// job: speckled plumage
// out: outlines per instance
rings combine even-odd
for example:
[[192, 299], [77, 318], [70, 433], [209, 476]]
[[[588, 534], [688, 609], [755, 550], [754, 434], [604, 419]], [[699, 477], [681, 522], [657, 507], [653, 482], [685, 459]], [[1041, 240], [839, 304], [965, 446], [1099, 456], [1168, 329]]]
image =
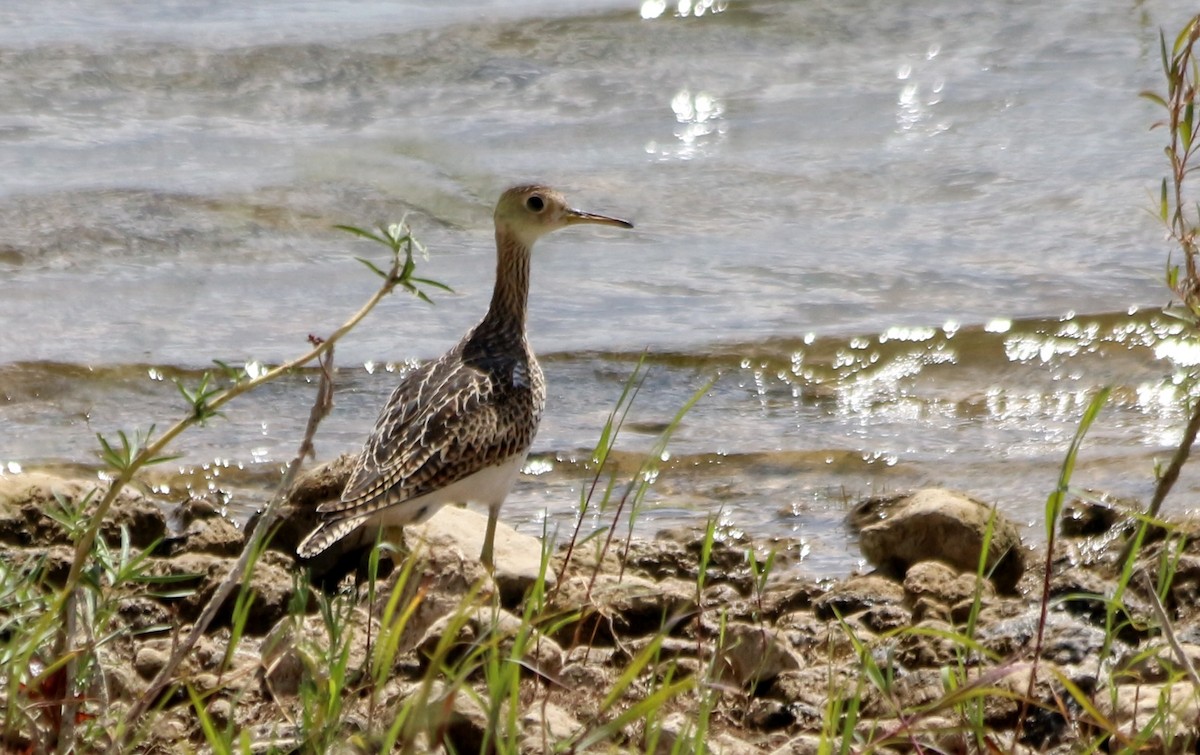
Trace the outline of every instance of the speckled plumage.
[[529, 345], [525, 330], [531, 246], [541, 234], [576, 223], [599, 223], [631, 227], [627, 222], [570, 209], [560, 195], [544, 186], [513, 187], [504, 193], [496, 207], [497, 276], [491, 304], [483, 320], [446, 354], [406, 375], [393, 392], [361, 454], [340, 500], [323, 503], [318, 509], [324, 520], [297, 546], [298, 555], [309, 559], [357, 531], [360, 540], [373, 540], [379, 528], [398, 527], [424, 519], [446, 503], [481, 503], [489, 505], [489, 520], [482, 558], [489, 567], [496, 515], [531, 445], [546, 401], [543, 373]]

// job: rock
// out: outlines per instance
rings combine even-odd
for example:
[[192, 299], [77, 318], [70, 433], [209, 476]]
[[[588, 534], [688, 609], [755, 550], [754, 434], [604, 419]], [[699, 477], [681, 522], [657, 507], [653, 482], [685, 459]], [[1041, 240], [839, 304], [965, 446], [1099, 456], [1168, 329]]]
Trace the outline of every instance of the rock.
[[1115, 706], [1109, 694], [1098, 695], [1095, 700], [1098, 709], [1124, 732], [1147, 732], [1148, 740], [1139, 740], [1139, 752], [1181, 753], [1194, 751], [1200, 741], [1200, 690], [1184, 680], [1173, 684], [1123, 685], [1117, 686]]
[[[826, 709], [831, 696], [849, 697], [855, 694], [858, 683], [857, 674], [851, 674], [849, 668], [840, 664], [833, 667], [825, 666], [821, 667], [811, 666], [783, 672], [775, 679], [768, 694], [770, 699], [777, 699], [789, 704], [803, 704], [822, 711]], [[868, 684], [863, 690], [863, 695], [868, 704], [875, 695], [874, 688]]]
[[[1029, 699], [1036, 704], [1026, 707], [1027, 715], [1032, 707], [1044, 711], [1060, 711], [1063, 706], [1077, 705], [1070, 693], [1065, 690], [1060, 679], [1069, 677], [1066, 670], [1051, 662], [1043, 661], [1037, 666], [1037, 676], [1031, 686], [1033, 666], [1021, 664], [1011, 667], [1006, 673], [986, 672], [977, 669], [973, 670], [973, 676], [987, 677], [988, 683], [984, 689], [989, 693], [983, 697], [984, 709], [984, 721], [997, 728], [1003, 728], [1016, 722], [1023, 701]], [[1056, 725], [1067, 726], [1059, 715], [1060, 723], [1048, 720], [1037, 723], [1047, 733]]]
[[681, 617], [690, 616], [695, 608], [695, 585], [672, 579], [657, 582], [641, 577], [626, 575], [622, 580], [614, 575], [600, 574], [593, 583], [588, 576], [573, 576], [564, 581], [552, 596], [552, 605], [566, 614], [578, 612], [578, 620], [563, 623], [556, 637], [568, 647], [579, 643], [611, 645], [617, 637], [635, 637], [653, 633], [676, 624]]
[[173, 714], [155, 716], [154, 722], [150, 728], [150, 741], [159, 743], [157, 749], [163, 751], [171, 751], [181, 742], [186, 740], [189, 730], [188, 725], [179, 714]]
[[[1163, 683], [1172, 678], [1182, 678], [1186, 670], [1169, 646], [1130, 648], [1118, 664], [1123, 679], [1145, 683]], [[1200, 645], [1185, 642], [1179, 645], [1186, 658], [1186, 662], [1194, 669], [1200, 669]]]
[[763, 731], [774, 731], [787, 728], [796, 723], [797, 717], [791, 706], [777, 700], [754, 698], [749, 701], [745, 713], [745, 722], [748, 726]]
[[598, 690], [611, 688], [614, 676], [609, 670], [587, 663], [568, 663], [561, 669], [559, 676], [559, 681], [570, 689], [594, 689]]
[[[75, 508], [91, 496], [88, 506], [93, 509], [103, 495], [103, 488], [92, 480], [68, 479], [40, 472], [28, 472], [16, 475], [0, 475], [0, 542], [24, 547], [72, 543], [72, 534], [49, 512], [60, 510], [64, 504]], [[158, 506], [128, 486], [120, 492], [99, 532], [110, 546], [120, 546], [122, 525], [128, 530], [131, 545], [143, 549], [163, 537], [166, 532], [166, 518]]]
[[121, 618], [133, 632], [144, 632], [153, 628], [170, 627], [170, 616], [165, 607], [160, 602], [147, 597], [138, 596], [121, 599], [118, 604], [118, 611]]
[[952, 626], [941, 621], [926, 619], [915, 626], [923, 632], [903, 632], [897, 638], [895, 657], [897, 661], [907, 667], [917, 668], [939, 667], [950, 663], [968, 650], [967, 646], [950, 638], [955, 632]]
[[705, 743], [704, 752], [716, 755], [746, 755], [761, 752], [760, 748], [741, 738], [727, 731], [719, 731], [715, 735], [711, 735]]
[[51, 585], [61, 588], [69, 575], [75, 553], [72, 547], [65, 545], [53, 545], [46, 548], [19, 548], [11, 550], [0, 550], [0, 560], [15, 569], [23, 570], [28, 578], [43, 578]]
[[1085, 537], [1109, 534], [1123, 518], [1121, 512], [1105, 502], [1080, 499], [1075, 499], [1064, 506], [1060, 519], [1059, 528], [1062, 535], [1066, 537]]
[[863, 712], [866, 716], [883, 716], [896, 709], [905, 710], [915, 710], [922, 709], [934, 702], [945, 698], [947, 693], [946, 687], [942, 677], [942, 668], [919, 668], [911, 671], [897, 678], [891, 687], [887, 698], [880, 697], [877, 703]]
[[521, 753], [555, 753], [560, 751], [555, 748], [556, 743], [565, 740], [579, 731], [581, 724], [570, 712], [560, 706], [550, 702], [544, 702], [527, 707], [521, 714], [521, 724], [525, 733], [521, 747]]
[[305, 668], [304, 660], [301, 656], [297, 641], [298, 625], [292, 617], [284, 617], [265, 637], [260, 649], [264, 680], [271, 695], [277, 700], [294, 696], [298, 693], [304, 678]]
[[[1174, 565], [1174, 574], [1167, 597], [1165, 608], [1175, 616], [1180, 617], [1200, 605], [1200, 557], [1191, 552], [1180, 556]], [[1146, 572], [1153, 574], [1157, 566], [1155, 560]]]
[[301, 473], [289, 493], [288, 500], [294, 506], [307, 509], [312, 509], [327, 501], [339, 499], [358, 460], [357, 454], [342, 454], [331, 461], [321, 464], [306, 472]]
[[233, 707], [231, 702], [227, 699], [219, 697], [211, 700], [207, 707], [207, 711], [214, 724], [219, 727], [224, 727], [228, 725], [232, 719], [233, 715]]
[[779, 749], [775, 750], [776, 753], [791, 755], [819, 755], [819, 753], [828, 752], [828, 742], [825, 737], [819, 734], [801, 734], [789, 739], [785, 746], [789, 749], [785, 751]]
[[[1112, 652], [1122, 652], [1127, 646], [1122, 642], [1106, 644], [1104, 631], [1062, 611], [1051, 611], [1048, 615], [1043, 637], [1041, 658], [1065, 666], [1082, 662], [1088, 658], [1094, 658], [1105, 646]], [[1030, 650], [1036, 640], [1040, 610], [1036, 605], [1032, 605], [1019, 615], [997, 621], [981, 620], [977, 629], [977, 639], [983, 647], [1003, 657], [1010, 657]]]
[[198, 553], [208, 553], [220, 556], [236, 557], [240, 554], [247, 534], [223, 517], [213, 517], [194, 520], [184, 533], [180, 550]]
[[172, 512], [171, 520], [174, 526], [181, 530], [186, 528], [196, 520], [216, 517], [220, 515], [221, 508], [210, 498], [191, 495]]
[[904, 588], [910, 600], [914, 602], [923, 597], [929, 597], [947, 606], [953, 606], [964, 601], [972, 601], [978, 590], [981, 601], [994, 596], [994, 589], [989, 581], [984, 581], [982, 585], [978, 584], [976, 573], [960, 573], [941, 561], [921, 561], [909, 567], [903, 581]]
[[[172, 558], [153, 558], [148, 560], [146, 567], [146, 583], [170, 596], [159, 599], [169, 608], [176, 610], [183, 619], [190, 622], [198, 618], [205, 604], [215, 589], [216, 583], [232, 566], [231, 560], [205, 554], [184, 553]], [[164, 581], [156, 582], [152, 577], [162, 577]]]
[[[503, 604], [510, 608], [518, 605], [539, 576], [542, 564], [542, 540], [519, 532], [502, 522], [497, 522], [494, 543], [494, 570], [492, 576], [500, 593]], [[405, 537], [410, 548], [415, 549], [422, 545], [430, 550], [454, 548], [466, 559], [478, 560], [486, 531], [487, 515], [469, 509], [447, 506], [439, 510], [425, 522], [406, 528]], [[557, 583], [554, 571], [547, 569], [544, 582], [547, 589]]]
[[826, 593], [813, 601], [813, 609], [817, 618], [826, 621], [834, 620], [838, 617], [844, 618], [874, 606], [887, 604], [902, 605], [905, 597], [903, 588], [892, 580], [876, 575], [852, 577], [833, 587]]
[[827, 591], [819, 582], [810, 579], [798, 578], [782, 584], [775, 582], [769, 583], [762, 595], [762, 606], [763, 618], [775, 620], [786, 614], [811, 608], [814, 601]]
[[[709, 732], [703, 743], [695, 741], [698, 734], [695, 718], [680, 712], [675, 712], [668, 715], [661, 721], [653, 751], [657, 755], [670, 755], [681, 752], [707, 752], [716, 755], [739, 755], [756, 752], [758, 748], [745, 741], [726, 733]], [[648, 748], [650, 732], [647, 732], [647, 740], [642, 744]]]
[[159, 671], [166, 666], [169, 659], [169, 653], [156, 647], [148, 646], [141, 646], [134, 657], [133, 667], [142, 678], [148, 681], [152, 680]]
[[[1091, 570], [1072, 567], [1053, 575], [1050, 584], [1050, 598], [1067, 612], [1097, 627], [1104, 628], [1108, 620], [1109, 596], [1115, 595], [1117, 587], [1116, 582], [1106, 578]], [[1133, 590], [1127, 590], [1122, 599], [1123, 607], [1139, 620], [1134, 622], [1120, 621], [1114, 630], [1124, 642], [1135, 643], [1147, 634], [1144, 617], [1150, 614], [1150, 608], [1138, 594], [1136, 581]]]
[[104, 658], [105, 673], [94, 678], [91, 687], [91, 696], [95, 699], [106, 699], [112, 701], [132, 701], [145, 693], [145, 680], [129, 662], [126, 656], [122, 655], [118, 658], [108, 657]]
[[858, 530], [860, 548], [869, 562], [887, 574], [902, 576], [912, 564], [930, 559], [941, 561], [962, 572], [973, 573], [977, 571], [986, 531], [991, 527], [991, 539], [986, 568], [997, 588], [1006, 592], [1012, 592], [1024, 572], [1024, 557], [1017, 527], [985, 504], [962, 494], [940, 489], [926, 489], [907, 495], [870, 498], [858, 505], [850, 516], [851, 525]]
[[747, 618], [754, 610], [750, 602], [745, 601], [737, 589], [730, 584], [722, 582], [710, 585], [704, 589], [702, 604], [705, 609], [714, 609], [718, 611], [724, 609], [737, 616]]
[[[148, 575], [170, 578], [161, 583], [163, 589], [174, 591], [191, 588], [190, 594], [163, 599], [166, 605], [175, 607], [186, 621], [196, 620], [223, 580], [235, 564], [235, 560], [202, 553], [184, 553], [173, 558], [150, 560], [147, 570]], [[247, 633], [259, 635], [269, 630], [279, 618], [287, 613], [294, 591], [291, 559], [271, 551], [265, 551], [255, 565], [247, 588], [254, 592], [254, 601], [245, 626]], [[235, 587], [213, 621], [213, 629], [229, 625], [240, 588]]]
[[[657, 580], [673, 578], [695, 583], [699, 576], [699, 557], [705, 546], [706, 532], [703, 528], [682, 527], [659, 532], [653, 540], [635, 540], [631, 542], [625, 557], [626, 568], [634, 573]], [[769, 554], [742, 534], [721, 531], [711, 540], [705, 572], [705, 582], [710, 585], [725, 583], [732, 585], [744, 596], [753, 589], [754, 579], [748, 558], [750, 548], [757, 548], [758, 564], [764, 563]], [[788, 553], [797, 549], [792, 542], [778, 541], [770, 544], [776, 548], [776, 569], [789, 561]]]
[[[252, 571], [248, 587], [254, 594], [254, 600], [245, 627], [247, 634], [263, 635], [282, 617], [286, 615], [295, 592], [295, 586], [292, 576], [292, 561], [276, 552], [266, 551], [259, 558]], [[228, 624], [238, 590], [236, 588], [213, 623], [221, 622], [217, 626]]]
[[950, 608], [939, 601], [923, 595], [915, 601], [912, 609], [911, 620], [913, 624], [919, 623], [928, 619], [933, 619], [948, 623], [954, 621]]
[[[496, 643], [496, 651], [504, 658], [512, 658], [518, 642], [522, 643], [522, 660], [531, 670], [554, 677], [559, 674], [563, 666], [564, 653], [558, 643], [526, 624], [518, 617], [505, 610], [482, 606], [465, 616], [457, 613], [442, 617], [430, 627], [416, 647], [423, 657], [438, 664], [447, 663], [453, 664], [461, 651], [469, 651], [481, 644]], [[453, 646], [445, 648], [445, 639], [451, 631], [455, 632]], [[444, 650], [445, 656], [438, 655]]]
[[107, 543], [115, 547], [120, 545], [122, 526], [128, 531], [130, 544], [136, 548], [145, 549], [164, 538], [167, 533], [167, 522], [166, 517], [159, 505], [127, 487], [118, 495], [101, 529]]
[[418, 544], [400, 563], [378, 589], [374, 611], [379, 616], [383, 615], [396, 592], [395, 605], [405, 606], [416, 600], [416, 607], [404, 627], [398, 645], [398, 652], [403, 653], [413, 649], [427, 633], [430, 627], [444, 617], [475, 605], [480, 595], [487, 595], [495, 591], [495, 585], [475, 554], [469, 558], [456, 547], [434, 547]]
[[341, 636], [347, 646], [331, 647], [330, 634], [321, 615], [314, 614], [301, 617], [290, 615], [281, 618], [266, 635], [260, 647], [260, 659], [268, 691], [278, 700], [294, 696], [306, 675], [319, 685], [327, 680], [332, 657], [347, 652], [347, 669], [365, 669], [369, 652], [369, 638], [380, 638], [379, 621], [361, 606], [353, 609], [343, 621]]
[[784, 672], [797, 669], [801, 666], [799, 659], [775, 631], [762, 627], [741, 623], [730, 623], [726, 627], [718, 653], [722, 663], [721, 678], [740, 687], [755, 686], [771, 681]]
[[450, 690], [440, 701], [430, 698], [431, 707], [439, 709], [434, 720], [438, 721], [441, 743], [448, 752], [463, 753], [492, 753], [496, 752], [494, 737], [490, 749], [485, 750], [484, 745], [489, 727], [488, 715], [474, 697], [464, 691]]
[[655, 632], [696, 609], [694, 584], [682, 580], [668, 579], [656, 582], [627, 577], [623, 580], [611, 579], [598, 579], [592, 592], [593, 600], [613, 613], [620, 621], [628, 633], [636, 635]]
[[[279, 507], [275, 533], [267, 547], [294, 556], [296, 546], [321, 520], [316, 508], [323, 502], [339, 499], [357, 459], [354, 455], [344, 454], [331, 461], [317, 466], [307, 472], [301, 473], [290, 492], [287, 500]], [[253, 532], [262, 511], [251, 515], [244, 528], [245, 533]]]
[[52, 508], [60, 508], [59, 498], [73, 504], [84, 499], [88, 492], [97, 488], [96, 483], [77, 480], [67, 480], [53, 475], [37, 472], [26, 472], [16, 475], [0, 475], [0, 542], [18, 546], [43, 545], [54, 543], [67, 544], [70, 538], [60, 525], [43, 512]]
[[881, 634], [913, 624], [913, 613], [901, 605], [885, 603], [868, 608], [856, 617], [859, 623], [871, 632], [877, 634]]

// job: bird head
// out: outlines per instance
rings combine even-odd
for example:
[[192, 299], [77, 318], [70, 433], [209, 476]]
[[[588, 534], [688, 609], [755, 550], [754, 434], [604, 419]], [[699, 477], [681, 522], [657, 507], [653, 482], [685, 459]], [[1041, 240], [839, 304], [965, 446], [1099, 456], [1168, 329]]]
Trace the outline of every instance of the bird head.
[[564, 197], [558, 192], [546, 186], [526, 185], [509, 188], [501, 195], [495, 210], [494, 218], [498, 233], [510, 234], [526, 246], [530, 246], [542, 235], [571, 225], [588, 223], [630, 228], [634, 226], [627, 221], [571, 208]]

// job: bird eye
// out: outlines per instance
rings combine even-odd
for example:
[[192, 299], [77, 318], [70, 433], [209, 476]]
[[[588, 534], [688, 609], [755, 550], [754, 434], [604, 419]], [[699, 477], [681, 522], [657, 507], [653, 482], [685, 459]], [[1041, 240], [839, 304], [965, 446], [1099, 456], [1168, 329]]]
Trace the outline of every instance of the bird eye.
[[545, 200], [539, 195], [535, 194], [528, 197], [525, 204], [526, 204], [527, 209], [535, 213], [540, 213], [545, 207]]

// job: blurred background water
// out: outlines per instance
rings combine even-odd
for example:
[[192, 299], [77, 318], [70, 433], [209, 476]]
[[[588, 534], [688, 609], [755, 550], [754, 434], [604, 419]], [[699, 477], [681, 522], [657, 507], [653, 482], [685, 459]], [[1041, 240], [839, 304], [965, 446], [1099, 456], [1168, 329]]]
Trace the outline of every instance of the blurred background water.
[[[494, 272], [491, 208], [503, 187], [535, 179], [560, 187], [579, 207], [635, 220], [634, 233], [581, 227], [542, 240], [535, 255], [530, 331], [551, 385], [533, 462], [507, 503], [504, 519], [529, 532], [571, 522], [592, 446], [643, 350], [651, 367], [620, 444], [629, 472], [689, 395], [720, 376], [678, 430], [645, 504], [646, 531], [720, 518], [727, 531], [800, 540], [800, 569], [839, 574], [859, 563], [842, 521], [847, 505], [865, 495], [927, 485], [954, 486], [995, 502], [1039, 538], [1041, 509], [1080, 416], [1097, 385], [1116, 385], [1114, 398], [1086, 444], [1075, 484], [1133, 499], [1149, 497], [1155, 459], [1165, 457], [1183, 429], [1178, 377], [1197, 356], [1154, 309], [1168, 301], [1161, 280], [1170, 248], [1150, 211], [1165, 165], [1156, 109], [1137, 92], [1160, 88], [1159, 27], [1171, 36], [1196, 8], [1180, 0], [1125, 2], [776, 1], [388, 2], [382, 0], [129, 2], [125, 0], [6, 0], [0, 14], [0, 469], [97, 468], [95, 433], [163, 427], [184, 411], [172, 377], [194, 384], [213, 361], [275, 363], [303, 352], [308, 334], [328, 334], [374, 290], [376, 279], [353, 259], [377, 250], [331, 228], [408, 219], [431, 253], [420, 272], [454, 287], [432, 306], [394, 295], [340, 346], [337, 407], [316, 438], [321, 459], [358, 448], [404, 365], [442, 353], [484, 312]], [[296, 448], [313, 395], [311, 376], [299, 375], [246, 399], [181, 443], [173, 494], [189, 484], [220, 489], [235, 517], [255, 508]], [[1192, 507], [1200, 479], [1187, 473], [1167, 508]]]

